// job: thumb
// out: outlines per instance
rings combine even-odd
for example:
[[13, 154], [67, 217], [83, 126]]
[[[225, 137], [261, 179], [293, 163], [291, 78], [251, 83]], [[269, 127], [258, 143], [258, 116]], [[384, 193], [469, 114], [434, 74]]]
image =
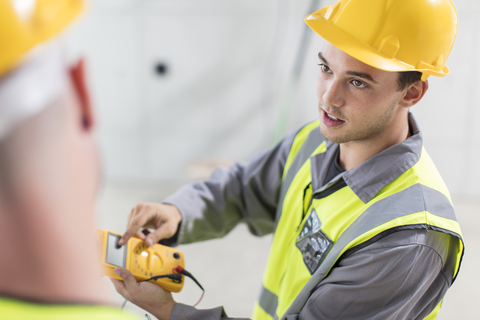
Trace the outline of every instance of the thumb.
[[121, 277], [124, 282], [127, 289], [127, 290], [131, 290], [129, 289], [132, 288], [137, 285], [137, 282], [132, 273], [128, 270], [124, 268], [115, 268], [113, 271], [118, 275]]
[[159, 240], [166, 239], [173, 237], [177, 231], [178, 225], [178, 223], [174, 223], [173, 221], [169, 221], [164, 223], [157, 229], [155, 231], [148, 234], [145, 241], [147, 245], [148, 246], [152, 246], [153, 244], [158, 242]]

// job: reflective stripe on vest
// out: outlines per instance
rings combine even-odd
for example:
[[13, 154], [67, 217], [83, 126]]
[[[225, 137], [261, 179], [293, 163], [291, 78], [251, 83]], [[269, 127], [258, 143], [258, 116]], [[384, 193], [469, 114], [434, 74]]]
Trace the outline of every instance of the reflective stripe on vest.
[[[347, 185], [325, 197], [313, 197], [309, 211], [305, 214], [303, 201], [304, 191], [311, 182], [310, 156], [326, 151], [326, 143], [322, 141], [317, 122], [307, 126], [299, 132], [292, 147], [293, 159], [289, 154], [281, 192], [280, 204], [277, 214], [278, 222], [263, 282], [263, 289], [259, 300], [255, 307], [254, 319], [276, 319], [288, 314], [298, 314], [305, 304], [314, 289], [346, 251], [359, 248], [373, 238], [385, 233], [406, 229], [429, 229], [443, 232], [456, 236], [459, 240], [459, 249], [455, 275], [458, 271], [463, 251], [460, 228], [457, 222], [447, 190], [427, 153], [423, 150], [419, 161], [395, 180], [386, 186], [369, 203], [363, 203]], [[321, 230], [332, 242], [331, 249], [326, 250], [324, 259], [312, 274], [305, 264], [303, 255], [296, 246], [297, 240], [309, 216], [317, 215], [321, 226]], [[436, 308], [429, 317], [434, 318], [439, 308]], [[337, 182], [344, 182], [340, 175]]]
[[281, 216], [284, 198], [296, 174], [304, 163], [314, 154], [325, 151], [324, 137], [319, 133], [318, 125], [318, 121], [315, 121], [302, 128], [296, 136], [293, 142], [292, 147], [285, 165], [283, 178], [276, 215], [276, 226]]

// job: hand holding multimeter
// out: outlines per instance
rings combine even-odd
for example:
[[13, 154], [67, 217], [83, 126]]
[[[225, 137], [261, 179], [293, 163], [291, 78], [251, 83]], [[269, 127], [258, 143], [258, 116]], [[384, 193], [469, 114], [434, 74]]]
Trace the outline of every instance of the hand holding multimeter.
[[98, 229], [96, 231], [96, 239], [100, 247], [102, 270], [104, 274], [112, 278], [123, 280], [112, 270], [118, 267], [126, 268], [131, 272], [137, 281], [149, 281], [158, 285], [167, 291], [178, 292], [182, 290], [184, 283], [184, 277], [185, 273], [184, 268], [185, 264], [183, 252], [179, 250], [158, 244], [154, 244], [149, 248], [143, 240], [131, 237], [121, 248], [118, 243], [122, 235], [110, 231]]

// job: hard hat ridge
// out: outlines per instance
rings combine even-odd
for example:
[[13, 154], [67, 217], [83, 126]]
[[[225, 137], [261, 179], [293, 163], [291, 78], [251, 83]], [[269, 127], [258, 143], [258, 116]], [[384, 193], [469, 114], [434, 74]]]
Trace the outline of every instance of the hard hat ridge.
[[61, 93], [67, 83], [67, 71], [58, 43], [52, 39], [63, 30], [81, 11], [83, 7], [83, 0], [0, 0], [0, 140], [8, 134], [17, 124], [38, 113], [46, 107]]
[[451, 0], [338, 0], [332, 5], [313, 13], [305, 18], [306, 23], [318, 34], [338, 48], [359, 60], [376, 68], [388, 71], [418, 71], [423, 73], [423, 81], [431, 75], [443, 77], [447, 75], [449, 71], [445, 64], [453, 46], [458, 26], [458, 19], [455, 7]]
[[12, 3], [15, 10], [18, 16], [21, 20], [29, 19], [33, 13], [35, 9], [37, 0], [12, 0]]
[[61, 32], [83, 9], [83, 0], [14, 0], [0, 0], [0, 77], [15, 67], [28, 52], [38, 45], [45, 42]]

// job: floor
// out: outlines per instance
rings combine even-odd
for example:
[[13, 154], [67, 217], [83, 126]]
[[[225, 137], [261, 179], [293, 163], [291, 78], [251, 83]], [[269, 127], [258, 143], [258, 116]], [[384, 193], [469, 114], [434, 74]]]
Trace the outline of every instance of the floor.
[[[206, 290], [205, 296], [197, 308], [204, 309], [223, 305], [229, 317], [250, 317], [260, 288], [262, 275], [267, 259], [271, 236], [259, 238], [250, 235], [246, 227], [241, 224], [222, 240], [213, 240], [179, 247], [186, 255], [186, 267], [199, 281]], [[474, 248], [480, 248], [480, 234], [477, 229], [480, 224], [480, 200], [454, 198], [457, 215], [461, 225], [467, 250], [463, 262], [460, 274], [445, 298], [443, 306], [437, 319], [441, 320], [454, 319], [480, 319], [480, 311], [476, 305], [480, 300], [480, 256]], [[128, 212], [137, 202], [158, 202], [176, 189], [178, 185], [133, 185], [107, 184], [99, 197], [98, 227], [121, 233], [125, 230]], [[177, 302], [192, 305], [201, 297], [201, 290], [191, 281], [186, 281], [183, 291], [173, 296]], [[105, 282], [109, 287], [116, 304], [120, 306], [124, 301], [122, 297], [116, 293], [112, 285], [105, 278]], [[144, 312], [128, 302], [125, 308], [143, 317]]]

